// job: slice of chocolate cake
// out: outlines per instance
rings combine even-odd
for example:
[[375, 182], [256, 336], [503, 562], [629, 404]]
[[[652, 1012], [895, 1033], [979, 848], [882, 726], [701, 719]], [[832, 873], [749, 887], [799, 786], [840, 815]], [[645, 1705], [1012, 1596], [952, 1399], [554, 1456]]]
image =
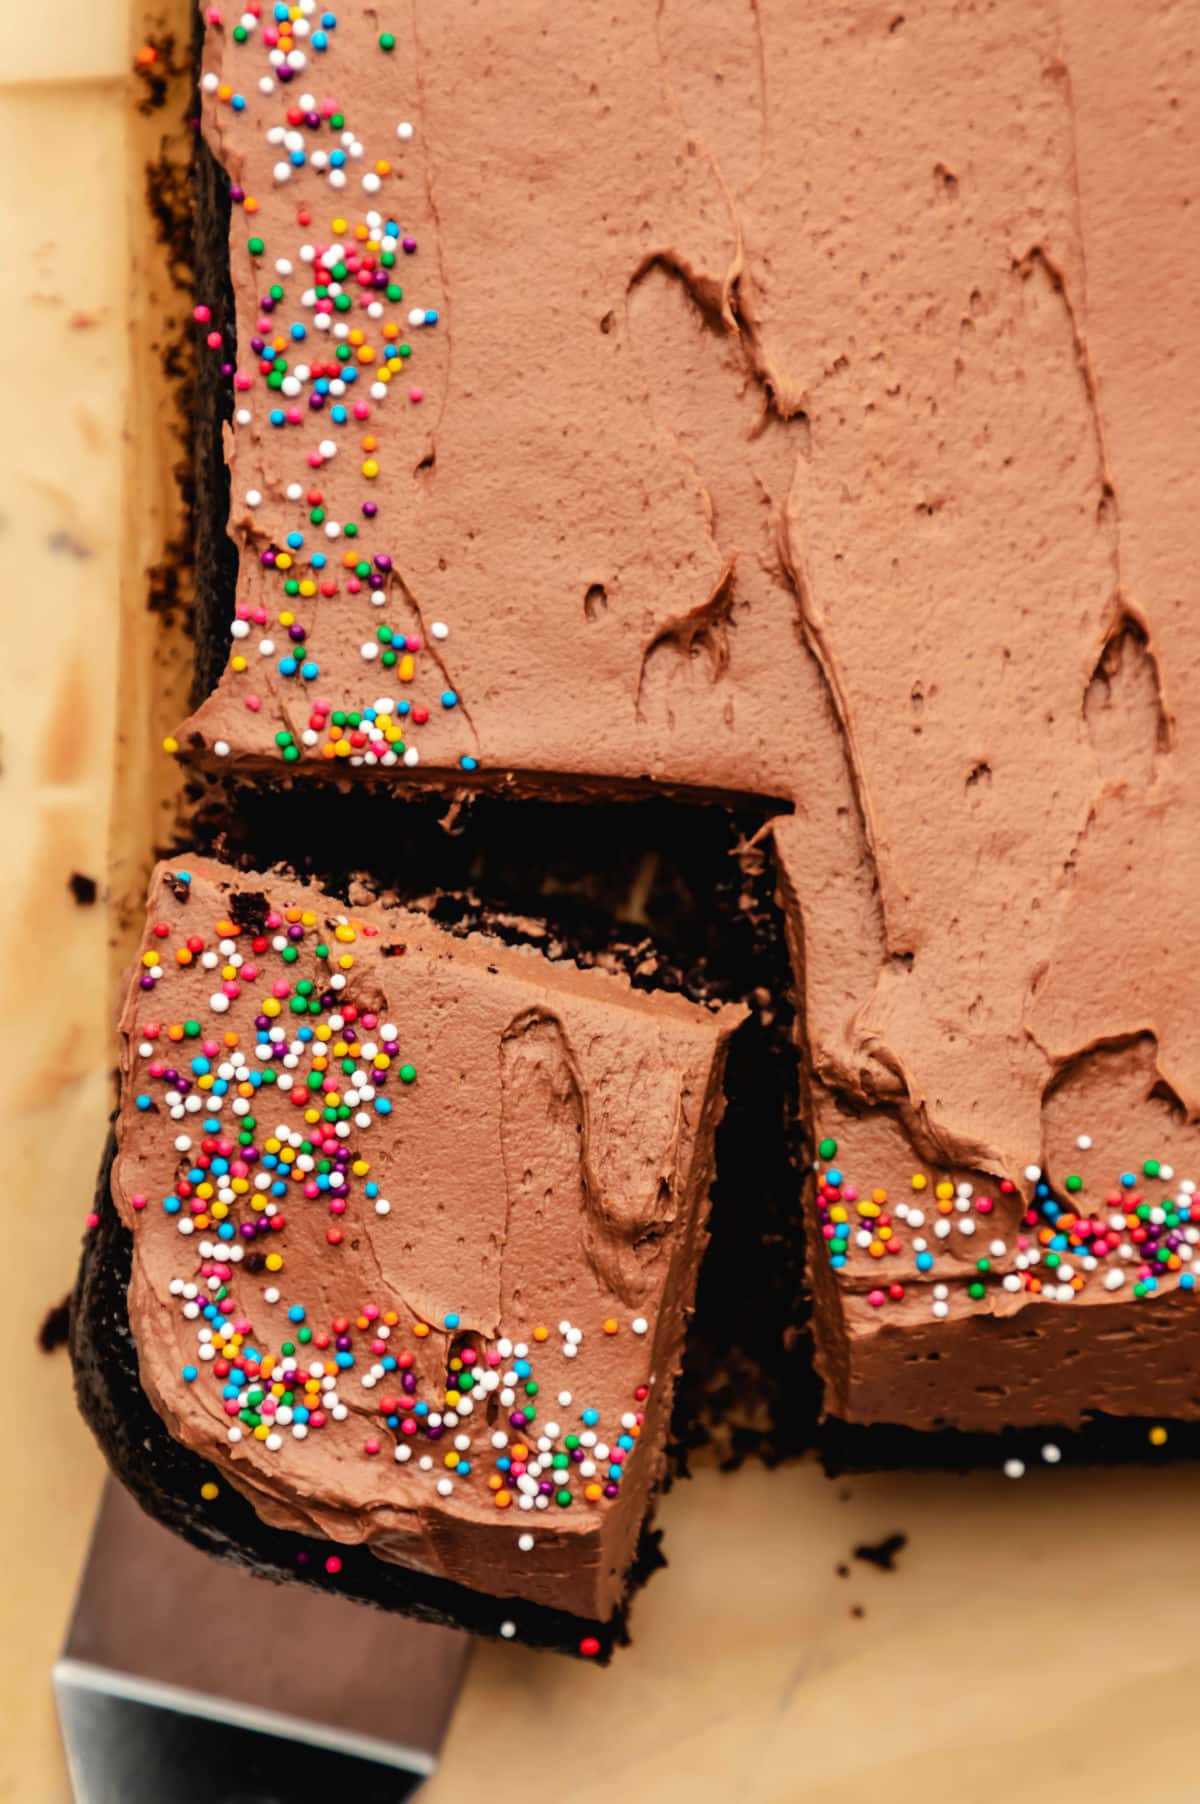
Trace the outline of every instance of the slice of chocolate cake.
[[1189, 1177], [1200, 1084], [1190, 933], [1199, 767], [1192, 702], [1200, 692], [1190, 594], [1200, 515], [1181, 432], [1200, 395], [1200, 281], [1175, 224], [1194, 194], [1200, 97], [1182, 12], [1164, 0], [1097, 25], [1086, 0], [987, 10], [680, 3], [434, 9], [343, 6], [331, 24], [304, 0], [232, 22], [207, 9], [201, 84], [211, 177], [202, 236], [230, 241], [209, 274], [210, 393], [232, 383], [228, 517], [239, 573], [208, 585], [200, 637], [223, 648], [224, 675], [170, 743], [201, 769], [305, 788], [327, 805], [349, 784], [596, 797], [652, 788], [768, 805], [790, 940], [817, 1171], [806, 1200], [815, 1334], [829, 1412], [856, 1423], [971, 1429], [1163, 1413], [1200, 1420]]
[[[120, 1474], [161, 1515], [274, 1571], [283, 1563], [256, 1528], [330, 1541], [320, 1559], [338, 1573], [346, 1550], [367, 1550], [354, 1575], [367, 1596], [498, 1631], [604, 1652], [621, 1620], [639, 1546], [663, 1478], [671, 1403], [703, 1248], [726, 1043], [744, 1011], [695, 1004], [479, 934], [456, 936], [409, 909], [347, 906], [289, 877], [248, 875], [201, 860], [155, 872], [141, 957], [121, 1017], [121, 1090], [110, 1198], [133, 1251], [126, 1303], [141, 1390], [161, 1425], [206, 1475], [184, 1498], [162, 1484], [128, 1435], [129, 1407], [103, 1315], [118, 1231], [110, 1218], [86, 1263], [73, 1339], [84, 1405]], [[218, 1535], [201, 1518], [230, 1490], [252, 1505]]]

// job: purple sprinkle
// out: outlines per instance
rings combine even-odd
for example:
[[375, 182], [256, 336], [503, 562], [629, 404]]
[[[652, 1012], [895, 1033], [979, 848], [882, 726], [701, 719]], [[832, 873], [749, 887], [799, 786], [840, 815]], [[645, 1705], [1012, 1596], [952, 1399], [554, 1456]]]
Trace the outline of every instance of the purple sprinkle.
[[407, 254], [411, 254], [415, 252], [417, 248], [417, 241], [410, 236], [406, 235], [402, 240], [402, 248]]

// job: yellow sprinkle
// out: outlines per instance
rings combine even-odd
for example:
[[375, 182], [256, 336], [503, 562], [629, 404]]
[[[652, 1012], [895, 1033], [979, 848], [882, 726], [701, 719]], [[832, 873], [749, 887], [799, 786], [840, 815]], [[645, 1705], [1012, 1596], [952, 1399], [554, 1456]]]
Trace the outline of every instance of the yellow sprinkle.
[[211, 1481], [206, 1481], [200, 1488], [200, 1494], [202, 1499], [206, 1501], [212, 1501], [216, 1499], [219, 1494], [219, 1488], [217, 1484]]
[[1168, 1438], [1167, 1428], [1157, 1424], [1148, 1431], [1148, 1439], [1150, 1444], [1157, 1447], [1165, 1444]]
[[921, 1173], [914, 1173], [911, 1179], [911, 1186], [913, 1190], [918, 1191], [924, 1190], [927, 1186], [927, 1179], [925, 1175]]

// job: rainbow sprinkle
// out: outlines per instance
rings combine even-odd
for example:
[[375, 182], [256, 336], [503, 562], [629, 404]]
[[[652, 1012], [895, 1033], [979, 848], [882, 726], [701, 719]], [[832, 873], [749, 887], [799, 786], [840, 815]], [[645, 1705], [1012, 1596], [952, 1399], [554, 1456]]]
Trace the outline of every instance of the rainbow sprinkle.
[[[272, 1455], [317, 1434], [357, 1435], [362, 1459], [385, 1457], [425, 1478], [442, 1499], [470, 1482], [499, 1510], [534, 1511], [614, 1500], [642, 1431], [649, 1381], [636, 1385], [624, 1410], [607, 1421], [586, 1394], [564, 1385], [585, 1350], [585, 1329], [567, 1319], [532, 1328], [529, 1344], [503, 1335], [489, 1342], [449, 1308], [436, 1323], [408, 1318], [386, 1303], [365, 1300], [356, 1313], [318, 1322], [287, 1284], [287, 1227], [295, 1211], [324, 1210], [328, 1257], [339, 1257], [345, 1218], [363, 1208], [384, 1217], [394, 1208], [373, 1173], [369, 1140], [419, 1080], [396, 1025], [343, 998], [359, 941], [376, 937], [378, 928], [345, 915], [323, 920], [310, 908], [268, 909], [261, 899], [240, 898], [207, 931], [157, 920], [148, 931], [138, 985], [156, 1012], [135, 1027], [129, 1088], [135, 1115], [163, 1115], [176, 1126], [174, 1180], [160, 1193], [134, 1192], [130, 1205], [194, 1247], [194, 1262], [171, 1278], [168, 1291], [184, 1321], [194, 1325], [195, 1346], [178, 1371], [182, 1388], [215, 1386], [230, 1445], [250, 1438]], [[164, 1018], [157, 1007], [175, 972], [212, 973], [206, 1020]], [[259, 1279], [264, 1322], [241, 1295], [246, 1277]], [[177, 870], [166, 879], [179, 901], [191, 896], [191, 873]], [[610, 1316], [595, 1326], [606, 1339], [623, 1330]], [[624, 1326], [637, 1338], [650, 1332], [640, 1316]], [[249, 1034], [225, 1025], [234, 1004]], [[517, 1545], [528, 1553], [534, 1539], [523, 1533]]]
[[[279, 715], [273, 742], [282, 763], [341, 759], [351, 766], [415, 767], [421, 758], [416, 738], [434, 711], [449, 713], [461, 704], [436, 651], [450, 636], [444, 620], [430, 623], [428, 638], [387, 621], [396, 599], [418, 614], [385, 543], [376, 483], [399, 439], [394, 412], [400, 394], [412, 408], [426, 401], [426, 389], [413, 379], [416, 337], [440, 325], [439, 308], [406, 300], [399, 264], [417, 257], [418, 242], [392, 213], [375, 204], [400, 172], [390, 156], [369, 157], [351, 122], [354, 102], [298, 90], [311, 68], [325, 74], [338, 35], [338, 18], [309, 0], [265, 6], [250, 0], [226, 39], [226, 62], [261, 56], [252, 105], [278, 98], [278, 113], [265, 128], [274, 190], [299, 182], [333, 191], [327, 207], [299, 204], [289, 240], [269, 242], [264, 229], [250, 229], [239, 252], [262, 277], [257, 319], [242, 361], [232, 362], [233, 323], [218, 324], [213, 304], [198, 304], [193, 315], [236, 396], [234, 431], [282, 437], [294, 447], [295, 477], [270, 493], [254, 486], [233, 497], [233, 516], [245, 510], [251, 544], [277, 598], [236, 603], [229, 665], [247, 712]], [[321, 629], [330, 612], [364, 604], [361, 690], [335, 699], [322, 695]], [[246, 91], [209, 69], [200, 77], [201, 94], [238, 116], [252, 103]], [[261, 210], [258, 196], [234, 182], [231, 200], [252, 223]], [[428, 701], [412, 695], [423, 653], [435, 665]], [[276, 677], [300, 692], [298, 720], [284, 699], [272, 700]], [[401, 152], [414, 136], [412, 121], [400, 119], [394, 133]], [[204, 14], [210, 33], [224, 30], [222, 8], [212, 5]], [[384, 32], [376, 40], [382, 54], [395, 52], [395, 35]], [[478, 757], [464, 752], [457, 760], [464, 772], [478, 768]], [[365, 683], [368, 670], [385, 678], [383, 693]], [[229, 757], [230, 743], [216, 739], [212, 752]], [[364, 198], [352, 206], [345, 197], [354, 185]], [[177, 754], [181, 742], [168, 736], [164, 749]]]
[[[1067, 1304], [1092, 1283], [1111, 1293], [1127, 1287], [1138, 1301], [1170, 1289], [1194, 1291], [1200, 1216], [1194, 1179], [1178, 1179], [1171, 1165], [1152, 1156], [1118, 1174], [1099, 1207], [1085, 1205], [1081, 1176], [1067, 1175], [1060, 1194], [1038, 1166], [1028, 1166], [1023, 1174], [1031, 1192], [1010, 1241], [995, 1235], [997, 1198], [1017, 1199], [1017, 1186], [1007, 1178], [996, 1183], [996, 1196], [979, 1193], [969, 1180], [935, 1179], [922, 1170], [911, 1174], [908, 1197], [893, 1203], [885, 1187], [858, 1188], [835, 1163], [838, 1142], [824, 1138], [818, 1148], [816, 1203], [820, 1228], [833, 1269], [848, 1276], [872, 1262], [885, 1269], [894, 1258], [929, 1295], [931, 1311], [939, 1320], [950, 1313], [951, 1283], [972, 1302], [985, 1306], [994, 1289]], [[882, 1279], [865, 1294], [874, 1308], [903, 1301], [909, 1289], [903, 1281]], [[984, 1251], [972, 1258], [974, 1237], [990, 1234]], [[1090, 1136], [1078, 1136], [1079, 1150], [1091, 1150]]]

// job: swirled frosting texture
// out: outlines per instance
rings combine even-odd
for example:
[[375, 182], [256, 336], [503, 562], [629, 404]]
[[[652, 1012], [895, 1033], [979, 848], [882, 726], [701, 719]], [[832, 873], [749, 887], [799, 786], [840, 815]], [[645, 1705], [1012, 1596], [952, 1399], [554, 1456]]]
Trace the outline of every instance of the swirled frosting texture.
[[[408, 9], [387, 86], [365, 51], [354, 53], [369, 115], [411, 103], [422, 173], [406, 197], [435, 235], [444, 348], [432, 425], [379, 481], [407, 607], [452, 622], [452, 673], [480, 773], [526, 789], [658, 783], [761, 796], [781, 806], [774, 834], [805, 1008], [813, 1122], [868, 1185], [906, 1185], [914, 1168], [995, 1189], [997, 1235], [1012, 1252], [1038, 1169], [1062, 1181], [1080, 1131], [1106, 1149], [1083, 1201], [1103, 1215], [1110, 1176], [1170, 1127], [1182, 1171], [1200, 1090], [1189, 928], [1197, 862], [1196, 420], [1200, 415], [1200, 284], [1189, 222], [1196, 191], [1200, 88], [1184, 11], [1162, 0], [1140, 7], [833, 4], [758, 0], [555, 8], [527, 0], [503, 8]], [[916, 1415], [881, 1379], [858, 1391], [843, 1374], [879, 1328], [844, 1275], [831, 1293], [817, 1274], [831, 1401], [849, 1413]], [[256, 176], [264, 236], [292, 218], [297, 186], [271, 187], [262, 102], [253, 95], [244, 115], [206, 121], [222, 159]], [[250, 718], [230, 676], [189, 726], [201, 750], [220, 738], [246, 770], [274, 769], [272, 705]], [[280, 491], [278, 441], [257, 431], [232, 446], [234, 487]], [[325, 613], [333, 674], [357, 679], [361, 621], [337, 605]], [[933, 1335], [925, 1274], [905, 1260], [906, 1291], [886, 1319]], [[969, 1362], [939, 1375], [945, 1418], [969, 1423], [978, 1405]], [[433, 721], [424, 770], [450, 779], [458, 745]], [[996, 1336], [1046, 1295], [983, 1299]], [[1062, 1140], [1048, 1102], [1065, 1087], [1088, 1104]], [[1065, 1413], [1106, 1404], [1102, 1373], [1091, 1369]], [[1138, 1079], [1091, 1082], [1114, 1046]], [[241, 222], [234, 222], [234, 283], [249, 295]]]
[[375, 1553], [478, 1588], [605, 1620], [615, 1607], [662, 1470], [670, 1403], [701, 1252], [725, 1043], [741, 1014], [632, 990], [626, 980], [444, 931], [406, 910], [347, 908], [287, 878], [245, 876], [208, 863], [155, 873], [142, 956], [121, 1018], [122, 1094], [113, 1194], [135, 1244], [129, 1308], [144, 1388], [172, 1431], [250, 1498], [268, 1523], [369, 1545]]

